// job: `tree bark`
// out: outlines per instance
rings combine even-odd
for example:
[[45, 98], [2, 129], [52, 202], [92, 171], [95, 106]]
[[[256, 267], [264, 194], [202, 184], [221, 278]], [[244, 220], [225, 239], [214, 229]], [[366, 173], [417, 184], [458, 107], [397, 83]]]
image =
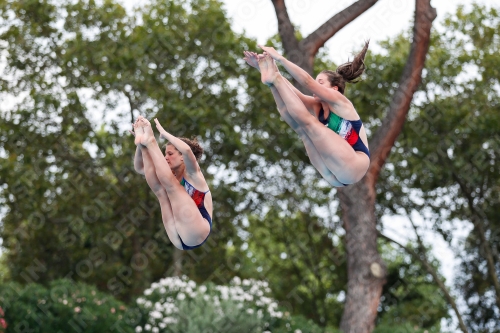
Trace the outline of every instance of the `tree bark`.
[[[360, 333], [371, 332], [374, 327], [380, 297], [385, 280], [386, 270], [377, 249], [377, 236], [375, 210], [375, 186], [381, 169], [384, 164], [397, 137], [401, 131], [407, 115], [413, 95], [421, 81], [421, 76], [429, 46], [432, 22], [436, 16], [436, 11], [430, 4], [430, 0], [416, 0], [414, 32], [410, 53], [397, 89], [380, 128], [371, 140], [371, 162], [368, 172], [361, 181], [345, 188], [339, 189], [338, 193], [343, 214], [343, 225], [346, 232], [346, 243], [348, 274], [348, 281], [346, 301], [340, 327], [344, 333]], [[291, 23], [283, 0], [272, 0], [278, 20], [278, 28], [287, 57], [312, 75], [314, 58], [320, 47], [339, 30], [376, 3], [376, 0], [360, 0], [334, 16], [309, 36], [299, 42], [295, 36], [295, 31]]]
[[346, 232], [345, 243], [347, 255], [347, 268], [348, 279], [346, 300], [340, 328], [345, 333], [357, 332], [371, 332], [374, 328], [382, 287], [385, 282], [386, 268], [378, 252], [377, 245], [377, 234], [375, 218], [375, 190], [373, 184], [367, 181], [361, 181], [338, 192], [342, 213], [343, 226]]

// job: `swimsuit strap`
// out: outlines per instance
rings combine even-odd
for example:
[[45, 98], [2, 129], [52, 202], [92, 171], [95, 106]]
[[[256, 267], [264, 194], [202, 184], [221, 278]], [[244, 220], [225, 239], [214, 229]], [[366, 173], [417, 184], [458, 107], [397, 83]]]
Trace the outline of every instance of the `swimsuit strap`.
[[207, 192], [203, 192], [198, 190], [184, 178], [183, 179], [181, 183], [188, 194], [193, 200], [198, 208], [204, 207], [204, 202], [205, 196], [208, 191]]
[[[197, 189], [191, 184], [183, 177], [180, 184], [186, 188], [186, 191], [189, 187], [189, 189], [193, 189], [195, 191], [206, 194], [207, 193], [211, 191], [209, 190], [208, 190], [204, 192], [200, 191]], [[189, 191], [188, 192], [189, 194]]]

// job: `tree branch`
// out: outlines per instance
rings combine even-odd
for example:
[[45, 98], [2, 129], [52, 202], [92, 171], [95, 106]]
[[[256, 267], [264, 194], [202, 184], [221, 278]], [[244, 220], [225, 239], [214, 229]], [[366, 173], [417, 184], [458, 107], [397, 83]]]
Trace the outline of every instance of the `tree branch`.
[[[295, 36], [295, 30], [288, 15], [287, 9], [284, 0], [272, 0], [275, 9], [276, 15], [278, 22], [278, 31], [280, 35], [285, 51], [289, 57], [296, 51], [300, 50], [299, 42]], [[298, 65], [300, 65], [291, 59], [290, 60]]]
[[138, 109], [133, 101], [132, 97], [130, 93], [124, 90], [123, 89], [123, 93], [127, 98], [129, 102], [130, 110], [131, 122], [133, 125], [134, 121], [134, 116], [133, 111], [134, 109]]
[[[403, 249], [415, 259], [421, 263], [429, 274], [431, 275], [438, 286], [444, 294], [448, 302], [452, 307], [456, 315], [459, 322], [459, 326], [464, 333], [468, 333], [467, 329], [453, 297], [452, 297], [447, 288], [443, 282], [439, 277], [436, 271], [428, 261], [425, 253], [418, 253], [408, 247], [403, 245], [395, 240], [385, 235], [378, 231], [378, 236], [385, 239], [390, 242], [394, 243]], [[424, 244], [419, 243], [419, 247]], [[417, 233], [417, 236], [420, 240], [420, 237]], [[419, 255], [424, 254], [421, 256]]]
[[[496, 273], [495, 262], [491, 247], [489, 245], [490, 243], [486, 237], [486, 234], [483, 221], [484, 215], [476, 209], [474, 203], [474, 199], [471, 194], [466, 185], [455, 171], [452, 168], [452, 176], [454, 180], [458, 183], [461, 190], [467, 200], [470, 210], [472, 214], [471, 219], [477, 234], [480, 240], [480, 245], [484, 252], [486, 258], [488, 274], [495, 290], [496, 296], [496, 303], [498, 308], [500, 309], [500, 282], [497, 274]], [[448, 161], [448, 164], [451, 165], [451, 161]]]
[[[360, 15], [375, 4], [379, 0], [360, 0], [338, 13], [331, 18], [303, 40], [299, 42], [295, 35], [295, 30], [289, 18], [284, 0], [271, 0], [274, 6], [278, 22], [278, 29], [287, 58], [312, 75], [313, 66], [314, 62], [314, 58], [318, 51], [325, 43], [329, 39], [345, 26], [351, 22]], [[298, 89], [302, 91], [302, 89], [299, 85]]]
[[382, 125], [370, 141], [371, 155], [371, 163], [366, 178], [373, 186], [375, 184], [381, 169], [385, 162], [395, 142], [403, 127], [413, 96], [421, 81], [421, 76], [430, 42], [430, 34], [432, 23], [436, 16], [436, 11], [431, 5], [429, 0], [416, 0], [415, 21], [413, 32], [413, 40], [410, 51], [398, 88], [395, 93], [390, 104], [386, 117], [382, 120]]
[[304, 50], [310, 55], [314, 56], [323, 45], [340, 30], [378, 2], [378, 0], [359, 0], [332, 17], [317, 29], [299, 43]]

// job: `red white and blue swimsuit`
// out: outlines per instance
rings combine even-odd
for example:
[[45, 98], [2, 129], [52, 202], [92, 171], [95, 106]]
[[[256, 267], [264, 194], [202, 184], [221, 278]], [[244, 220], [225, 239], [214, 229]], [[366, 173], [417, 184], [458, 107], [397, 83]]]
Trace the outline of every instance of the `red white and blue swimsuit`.
[[[203, 192], [199, 191], [184, 178], [183, 177], [181, 184], [185, 189], [186, 191], [191, 197], [195, 203], [201, 214], [203, 218], [207, 220], [210, 226], [210, 232], [212, 227], [212, 220], [209, 214], [204, 205], [205, 194], [210, 191]], [[189, 246], [185, 244], [179, 236], [182, 246], [184, 250], [189, 250], [197, 248], [204, 244], [208, 238], [210, 234], [209, 232], [206, 239], [201, 243], [197, 245], [193, 246]]]
[[362, 120], [347, 120], [341, 117], [330, 111], [326, 119], [325, 120], [323, 107], [319, 113], [318, 120], [336, 133], [348, 142], [352, 147], [356, 151], [360, 151], [364, 153], [370, 158], [370, 154], [368, 149], [359, 136], [359, 132], [361, 128], [362, 124]]
[[[362, 124], [362, 120], [347, 120], [341, 117], [330, 111], [328, 115], [325, 120], [323, 107], [321, 109], [318, 116], [318, 120], [323, 124], [329, 128], [340, 136], [348, 142], [355, 151], [360, 151], [366, 154], [370, 159], [370, 154], [368, 149], [360, 137], [359, 134]], [[345, 186], [349, 185], [347, 184], [341, 183]]]

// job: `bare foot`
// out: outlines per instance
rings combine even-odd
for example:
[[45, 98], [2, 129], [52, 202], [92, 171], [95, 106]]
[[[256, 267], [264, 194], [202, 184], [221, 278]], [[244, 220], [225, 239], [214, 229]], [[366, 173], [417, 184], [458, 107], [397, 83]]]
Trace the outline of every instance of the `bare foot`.
[[269, 86], [272, 86], [277, 76], [277, 73], [273, 67], [273, 63], [271, 58], [266, 54], [264, 55], [259, 55], [258, 60], [259, 58], [258, 63], [261, 70], [261, 81], [265, 84]]
[[133, 125], [133, 132], [131, 131], [132, 134], [134, 134], [135, 138], [134, 142], [136, 146], [140, 145], [141, 140], [144, 133], [144, 132], [143, 128], [139, 126], [139, 123], [142, 117], [143, 116], [140, 116], [136, 119], [135, 123], [131, 124]]
[[150, 123], [147, 119], [143, 118], [142, 118], [138, 120], [138, 129], [139, 127], [141, 131], [142, 129], [142, 134], [140, 138], [140, 144], [144, 146], [146, 146], [152, 142], [156, 141], [155, 140], [154, 134]]
[[270, 74], [267, 62], [266, 57], [265, 55], [259, 54], [258, 58], [259, 60], [260, 75], [260, 79], [265, 85], [269, 87], [273, 85], [273, 81], [269, 79], [269, 74]]
[[277, 76], [281, 74], [275, 60], [269, 56], [268, 55], [268, 60], [269, 60], [271, 65], [269, 66], [272, 68], [275, 73], [276, 71]]

